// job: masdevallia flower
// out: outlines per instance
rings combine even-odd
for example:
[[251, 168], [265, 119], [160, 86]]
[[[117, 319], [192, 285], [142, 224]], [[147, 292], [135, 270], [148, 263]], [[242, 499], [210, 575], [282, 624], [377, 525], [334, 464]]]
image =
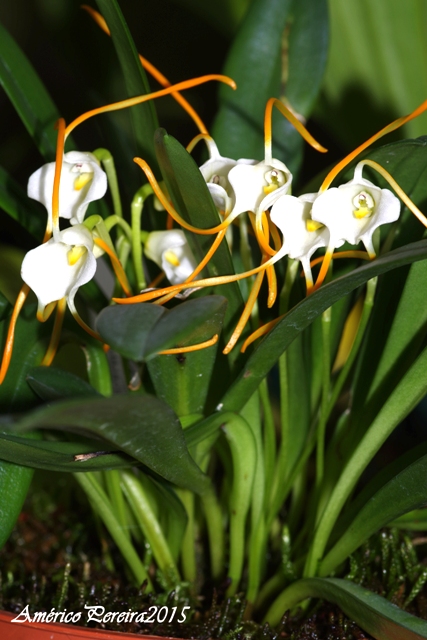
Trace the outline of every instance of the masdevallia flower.
[[329, 237], [328, 229], [322, 224], [312, 220], [311, 213], [313, 203], [317, 196], [316, 192], [298, 196], [284, 195], [276, 201], [271, 210], [270, 217], [274, 224], [279, 228], [283, 235], [283, 241], [282, 248], [290, 258], [300, 261], [304, 271], [308, 288], [312, 287], [313, 283], [310, 262], [312, 254], [319, 248], [328, 245]]
[[396, 221], [400, 214], [400, 200], [389, 190], [380, 188], [362, 177], [363, 163], [359, 163], [356, 167], [353, 179], [337, 188], [330, 188], [318, 195], [313, 204], [311, 215], [313, 220], [327, 226], [330, 234], [328, 251], [340, 246], [345, 242], [355, 245], [362, 241], [371, 259], [376, 255], [372, 240], [372, 236], [375, 230], [382, 225]]
[[44, 320], [49, 313], [48, 306], [63, 298], [67, 299], [68, 306], [74, 311], [74, 298], [79, 287], [91, 280], [96, 272], [96, 260], [93, 253], [94, 241], [91, 233], [84, 225], [78, 224], [57, 233], [47, 242], [28, 252], [24, 258], [21, 269], [21, 276], [24, 281], [34, 292], [38, 299], [38, 310], [37, 315], [40, 320]]
[[149, 233], [144, 249], [145, 255], [159, 266], [164, 272], [171, 284], [179, 284], [185, 282], [197, 266], [197, 262], [194, 257], [183, 231], [174, 229], [167, 231], [156, 231]]
[[[95, 156], [88, 152], [71, 151], [64, 154], [62, 166], [59, 196], [60, 206], [59, 216], [70, 220], [71, 224], [79, 224], [83, 222], [85, 213], [90, 202], [101, 198], [105, 195], [107, 188], [107, 178], [105, 173], [101, 168]], [[27, 191], [29, 197], [40, 202], [46, 207], [50, 221], [52, 217], [52, 196], [56, 162], [52, 162], [44, 165], [31, 175], [29, 179]]]

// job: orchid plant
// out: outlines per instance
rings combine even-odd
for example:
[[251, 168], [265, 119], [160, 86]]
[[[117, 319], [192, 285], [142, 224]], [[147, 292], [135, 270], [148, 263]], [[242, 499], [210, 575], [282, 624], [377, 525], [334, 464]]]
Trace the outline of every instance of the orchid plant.
[[[325, 0], [306, 0], [301, 3], [252, 0], [229, 52], [225, 73], [172, 83], [138, 52], [116, 0], [97, 0], [98, 9], [84, 7], [95, 23], [112, 38], [130, 97], [89, 110], [66, 125], [22, 51], [5, 31], [0, 33], [0, 81], [46, 161], [28, 179], [27, 192], [2, 169], [0, 175], [0, 207], [33, 236], [33, 248], [22, 254], [21, 287], [14, 298], [0, 295], [2, 340], [0, 461], [1, 545], [7, 540], [27, 494], [34, 469], [70, 472], [70, 481], [77, 481], [123, 557], [131, 580], [151, 592], [168, 592], [187, 582], [195, 593], [202, 583], [228, 581], [227, 595], [244, 594], [247, 615], [277, 625], [287, 610], [318, 596], [336, 603], [374, 638], [427, 638], [427, 623], [350, 579], [349, 558], [372, 535], [388, 525], [406, 530], [427, 528], [426, 452], [425, 441], [385, 464], [377, 458], [382, 446], [427, 393], [426, 314], [424, 296], [427, 249], [424, 213], [427, 191], [422, 176], [427, 162], [425, 138], [371, 146], [427, 111], [427, 102], [387, 125], [293, 195], [304, 141], [322, 154], [328, 154], [305, 124], [319, 91], [326, 58], [327, 13]], [[118, 127], [115, 111], [130, 113], [139, 153], [134, 157], [130, 129], [121, 133], [126, 144], [80, 151], [70, 136], [85, 123]], [[195, 136], [182, 144], [158, 125], [154, 104], [170, 95], [194, 122]], [[220, 82], [220, 109], [209, 131], [183, 93], [208, 81]], [[283, 95], [280, 68], [284, 31], [287, 35], [288, 73], [299, 78]], [[78, 372], [61, 361], [61, 348], [71, 344], [86, 357]], [[96, 268], [101, 260], [113, 284], [105, 295]], [[125, 195], [130, 171], [140, 187], [130, 198]], [[404, 605], [414, 598], [426, 577], [419, 576]], [[379, 472], [370, 482], [362, 477], [368, 467]], [[145, 72], [163, 87], [152, 92]], [[53, 111], [57, 124], [39, 129]]]

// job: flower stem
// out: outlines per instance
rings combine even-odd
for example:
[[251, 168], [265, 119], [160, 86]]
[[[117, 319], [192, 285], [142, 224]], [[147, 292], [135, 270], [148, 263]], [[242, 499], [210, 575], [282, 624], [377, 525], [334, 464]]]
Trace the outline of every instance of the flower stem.
[[142, 255], [141, 234], [141, 215], [145, 199], [154, 193], [151, 186], [147, 184], [140, 188], [135, 195], [132, 201], [131, 208], [131, 220], [132, 242], [132, 251], [133, 261], [137, 284], [138, 289], [141, 290], [145, 288], [146, 284], [143, 269]]

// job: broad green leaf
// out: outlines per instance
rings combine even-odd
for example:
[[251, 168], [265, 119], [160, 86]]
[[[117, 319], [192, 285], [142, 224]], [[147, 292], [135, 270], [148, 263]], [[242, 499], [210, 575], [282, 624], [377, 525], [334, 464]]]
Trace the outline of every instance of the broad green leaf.
[[[174, 137], [168, 135], [164, 130], [159, 130], [156, 134], [156, 151], [160, 168], [171, 198], [176, 209], [185, 220], [194, 226], [201, 228], [212, 228], [219, 224], [220, 220], [204, 179], [193, 159]], [[224, 327], [227, 339], [229, 338], [239, 315], [243, 308], [243, 301], [238, 283], [231, 283], [214, 290], [228, 298], [228, 305]], [[234, 273], [234, 269], [227, 243], [223, 241], [218, 249], [207, 265], [206, 270], [207, 274], [212, 277]], [[200, 260], [205, 256], [215, 237], [199, 235], [186, 232], [188, 240], [196, 258]], [[237, 357], [238, 349], [231, 353], [232, 362]]]
[[320, 565], [319, 575], [326, 576], [352, 553], [371, 535], [394, 519], [410, 511], [427, 505], [427, 496], [425, 488], [427, 484], [427, 456], [423, 456], [394, 477], [367, 501], [359, 511], [351, 524], [344, 534], [329, 552]]
[[[397, 0], [371, 2], [370, 0], [330, 0], [331, 31], [331, 49], [323, 88], [325, 99], [323, 103], [322, 118], [338, 140], [343, 141], [351, 148], [380, 128], [389, 121], [409, 113], [427, 97], [427, 80], [425, 76], [427, 57], [425, 46], [425, 26], [427, 18], [427, 7], [424, 0], [409, 0], [404, 4]], [[410, 137], [425, 134], [427, 119], [425, 114], [406, 125], [402, 136]]]
[[329, 43], [328, 1], [324, 0], [297, 0], [292, 9], [292, 17], [289, 27], [288, 75], [285, 87], [285, 95], [294, 110], [306, 117], [310, 114], [319, 91], [326, 65]]
[[141, 303], [142, 304], [109, 306], [102, 310], [96, 321], [96, 328], [106, 343], [123, 356], [138, 361], [142, 361], [149, 346], [149, 337], [156, 324], [166, 311], [163, 307], [157, 305]]
[[[172, 407], [179, 417], [197, 414], [204, 412], [208, 392], [210, 387], [215, 391], [219, 381], [213, 370], [216, 358], [218, 344], [211, 347], [180, 355], [161, 355], [148, 361], [147, 365], [157, 396]], [[176, 320], [178, 326], [187, 324], [193, 328], [186, 340], [180, 343], [184, 346], [188, 344], [196, 344], [210, 339], [221, 332], [226, 306], [226, 300], [220, 296], [208, 296], [184, 303], [175, 308], [162, 318], [153, 332], [153, 344], [157, 341], [167, 339], [169, 333], [177, 330], [174, 326]]]
[[266, 615], [266, 620], [272, 625], [277, 625], [286, 611], [305, 599], [312, 597], [325, 599], [338, 605], [346, 615], [356, 622], [361, 628], [378, 640], [419, 640], [427, 638], [427, 622], [400, 609], [390, 602], [378, 595], [366, 589], [347, 580], [333, 579], [310, 578], [297, 581], [277, 598]]
[[294, 307], [285, 316], [267, 335], [249, 358], [239, 376], [224, 397], [221, 408], [227, 411], [239, 411], [244, 405], [265, 376], [290, 343], [326, 309], [343, 297], [372, 278], [388, 271], [427, 258], [427, 241], [423, 240], [394, 250], [344, 276], [339, 278], [324, 286]]
[[42, 400], [47, 401], [76, 397], [99, 396], [98, 392], [83, 379], [73, 374], [58, 368], [52, 367], [38, 367], [30, 369], [27, 375], [27, 381], [30, 386]]
[[[133, 97], [150, 93], [150, 89], [145, 72], [139, 60], [138, 53], [126, 22], [119, 6], [116, 0], [97, 0], [98, 7], [106, 21], [111, 32], [111, 36], [115, 47], [125, 81], [128, 97]], [[158, 126], [157, 119], [153, 104], [151, 101], [135, 106], [130, 109], [136, 144], [135, 152], [146, 160], [151, 165], [155, 164], [155, 159], [153, 137], [155, 131]]]
[[[79, 472], [85, 472], [89, 470], [102, 470], [128, 468], [138, 463], [134, 458], [118, 452], [110, 445], [94, 441], [90, 443], [84, 441], [78, 442], [35, 441], [29, 438], [2, 433], [0, 437], [0, 460], [6, 461], [27, 467], [56, 471]], [[75, 460], [75, 456], [85, 456], [84, 458], [80, 457]]]
[[210, 486], [209, 480], [200, 470], [191, 457], [186, 446], [181, 426], [172, 410], [155, 397], [136, 394], [127, 394], [104, 398], [95, 398], [57, 402], [48, 407], [43, 407], [27, 415], [13, 426], [13, 433], [21, 433], [29, 430], [43, 428], [82, 432], [91, 437], [99, 438], [141, 462], [167, 480], [180, 486], [202, 494]]
[[[36, 309], [35, 305], [28, 305], [21, 314], [16, 325], [14, 345], [10, 365], [5, 379], [0, 387], [0, 412], [24, 411], [39, 404], [39, 400], [26, 381], [26, 376], [30, 368], [40, 364], [47, 348], [52, 326], [51, 321], [42, 324], [36, 320]], [[0, 344], [4, 347], [9, 323], [9, 319], [5, 318], [0, 324], [0, 333], [1, 339]]]
[[[213, 127], [213, 136], [223, 156], [235, 158], [250, 158], [262, 160], [264, 156], [264, 144], [263, 127], [265, 104], [270, 97], [280, 97], [280, 88], [282, 77], [282, 39], [292, 4], [291, 0], [254, 0], [244, 18], [229, 53], [224, 70], [225, 74], [233, 78], [237, 84], [237, 90], [232, 93], [224, 88], [220, 87], [220, 107]], [[274, 140], [281, 142], [286, 134], [283, 117], [275, 131]], [[283, 149], [275, 156], [282, 160]]]
[[18, 183], [0, 166], [0, 207], [11, 217], [18, 222], [32, 235], [41, 242], [46, 226], [46, 218], [40, 206], [36, 205], [35, 201], [30, 199]]
[[34, 470], [31, 468], [17, 465], [2, 459], [0, 462], [0, 549], [8, 538], [13, 528], [21, 510], [30, 485]]
[[29, 133], [34, 140], [42, 156], [49, 161], [54, 159], [56, 144], [56, 133], [54, 129], [54, 124], [59, 115], [53, 102], [31, 64], [5, 28], [0, 24], [0, 83], [9, 97]]
[[104, 340], [117, 351], [126, 357], [138, 361], [148, 360], [154, 357], [162, 350], [202, 342], [208, 339], [200, 335], [212, 337], [220, 332], [223, 316], [227, 302], [223, 296], [207, 296], [181, 303], [173, 309], [168, 310], [161, 306], [148, 303], [141, 303], [133, 305], [121, 305], [106, 307], [97, 318], [96, 326]]
[[318, 569], [318, 563], [322, 558], [329, 538], [339, 515], [346, 501], [356, 485], [367, 466], [393, 431], [414, 408], [426, 394], [427, 384], [427, 348], [420, 355], [389, 397], [359, 443], [354, 449], [337, 482], [326, 505], [314, 535], [305, 570], [307, 576], [312, 575]]

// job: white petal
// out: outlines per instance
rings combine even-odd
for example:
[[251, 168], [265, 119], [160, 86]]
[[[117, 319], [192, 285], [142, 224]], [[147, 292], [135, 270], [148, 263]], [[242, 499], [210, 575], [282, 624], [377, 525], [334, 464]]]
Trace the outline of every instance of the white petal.
[[[197, 264], [189, 246], [183, 231], [174, 229], [169, 231], [156, 231], [150, 233], [144, 248], [145, 255], [159, 266], [165, 273], [171, 284], [179, 284], [185, 281], [194, 270]], [[172, 264], [167, 258], [168, 252], [172, 252], [178, 264]]]
[[286, 249], [287, 253], [292, 259], [305, 260], [310, 259], [312, 254], [319, 248], [328, 245], [329, 235], [328, 230], [324, 227], [314, 231], [307, 231], [307, 221], [311, 219], [311, 214], [312, 204], [316, 197], [316, 194], [306, 194], [298, 198], [288, 195], [282, 196], [273, 206], [270, 214], [270, 218], [283, 234], [283, 245]]
[[[59, 203], [60, 217], [70, 219], [73, 225], [82, 222], [87, 208], [90, 202], [102, 198], [107, 190], [107, 180], [105, 172], [100, 167], [94, 155], [88, 152], [71, 151], [64, 155], [60, 184]], [[52, 214], [52, 197], [55, 168], [55, 162], [43, 166], [30, 176], [27, 190], [28, 196], [44, 204], [50, 218]], [[93, 173], [92, 179], [81, 189], [75, 189], [76, 179], [79, 175], [79, 165], [83, 173]]]
[[[230, 215], [233, 219], [242, 212], [251, 211], [258, 214], [266, 210], [274, 204], [282, 195], [287, 194], [290, 188], [292, 180], [292, 176], [286, 166], [278, 160], [273, 159], [268, 165], [264, 162], [257, 163], [256, 165], [238, 164], [230, 171], [228, 178], [235, 195], [235, 204]], [[266, 194], [265, 190], [271, 182], [270, 176], [273, 171], [278, 171], [280, 180], [282, 184], [274, 190]]]
[[[92, 279], [96, 270], [96, 260], [88, 245], [87, 238], [77, 246], [83, 246], [87, 249], [80, 259], [73, 265], [69, 265], [68, 254], [73, 245], [52, 238], [47, 242], [28, 252], [24, 258], [21, 269], [21, 277], [35, 293], [39, 302], [39, 310], [43, 310], [46, 305], [64, 297], [73, 299], [78, 288]], [[69, 240], [72, 234], [66, 233], [73, 230], [67, 230], [59, 233], [63, 236], [67, 235]], [[80, 229], [77, 234], [81, 240], [84, 235]]]

